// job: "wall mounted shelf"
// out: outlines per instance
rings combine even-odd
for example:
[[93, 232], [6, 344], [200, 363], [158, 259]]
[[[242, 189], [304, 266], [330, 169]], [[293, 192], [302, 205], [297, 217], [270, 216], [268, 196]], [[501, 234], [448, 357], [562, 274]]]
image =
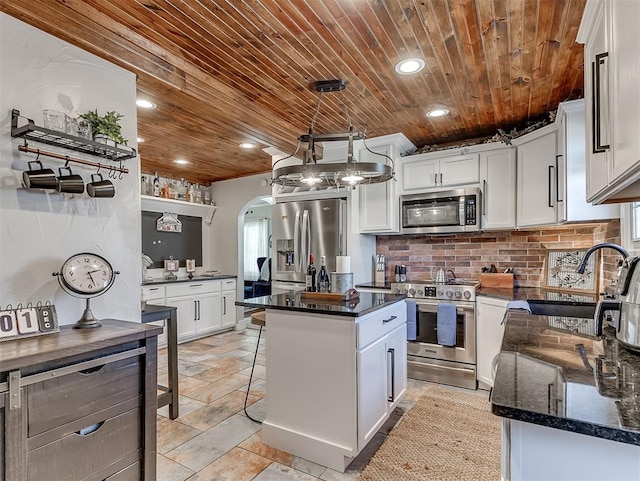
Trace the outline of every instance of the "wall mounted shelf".
[[[104, 144], [76, 136], [44, 128], [36, 125], [33, 120], [20, 116], [20, 110], [12, 109], [11, 136], [25, 139], [25, 147], [28, 140], [47, 144], [115, 161], [121, 161], [137, 157], [137, 153], [135, 149], [117, 144], [113, 145]], [[26, 120], [26, 125], [18, 126], [18, 121], [20, 117]]]

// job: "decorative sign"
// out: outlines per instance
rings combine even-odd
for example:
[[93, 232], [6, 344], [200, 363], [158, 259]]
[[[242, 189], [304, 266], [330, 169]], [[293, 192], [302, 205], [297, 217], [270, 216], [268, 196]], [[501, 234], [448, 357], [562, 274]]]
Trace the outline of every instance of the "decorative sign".
[[576, 272], [584, 257], [586, 250], [578, 249], [571, 250], [549, 250], [547, 254], [546, 265], [546, 278], [545, 287], [557, 289], [578, 290], [595, 292], [597, 285], [597, 279], [596, 260], [599, 258], [597, 254], [592, 255], [588, 260], [584, 274], [580, 274]]
[[48, 303], [43, 306], [40, 302], [34, 307], [30, 302], [25, 308], [20, 304], [13, 310], [9, 304], [6, 310], [0, 310], [0, 341], [12, 340], [18, 338], [29, 337], [56, 332], [59, 332], [59, 329], [55, 307]]
[[164, 212], [160, 218], [156, 222], [156, 230], [163, 232], [175, 232], [179, 233], [182, 232], [182, 222], [178, 218], [178, 214], [168, 212]]

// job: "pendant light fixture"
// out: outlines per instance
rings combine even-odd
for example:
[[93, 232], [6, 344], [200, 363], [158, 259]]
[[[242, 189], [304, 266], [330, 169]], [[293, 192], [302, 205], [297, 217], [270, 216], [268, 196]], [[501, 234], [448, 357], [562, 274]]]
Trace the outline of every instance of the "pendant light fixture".
[[[342, 92], [346, 87], [346, 83], [342, 79], [316, 81], [313, 88], [319, 93], [317, 105], [307, 134], [298, 137], [298, 145], [306, 143], [307, 147], [302, 156], [302, 163], [277, 167], [279, 163], [294, 156], [297, 152], [274, 163], [272, 175], [272, 183], [288, 187], [337, 187], [350, 185], [376, 183], [388, 181], [394, 177], [393, 162], [391, 158], [386, 155], [371, 151], [364, 145], [371, 153], [382, 156], [384, 162], [359, 162], [354, 159], [353, 150], [353, 141], [364, 140], [364, 133], [356, 131], [350, 120], [343, 97], [342, 101], [348, 124], [348, 131], [344, 133], [326, 134], [317, 134], [314, 130], [315, 122], [319, 111], [322, 95], [326, 92]], [[316, 143], [334, 142], [341, 141], [347, 143], [346, 158], [344, 162], [332, 162], [318, 163], [316, 151]]]

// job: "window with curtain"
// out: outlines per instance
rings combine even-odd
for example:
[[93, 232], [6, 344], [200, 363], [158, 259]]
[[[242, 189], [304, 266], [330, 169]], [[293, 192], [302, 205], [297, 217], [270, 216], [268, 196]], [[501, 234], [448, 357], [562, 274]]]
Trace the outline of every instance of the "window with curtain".
[[257, 261], [258, 257], [269, 257], [268, 234], [269, 236], [269, 219], [265, 218], [257, 219], [245, 219], [244, 224], [244, 279], [251, 281], [258, 280], [259, 272]]

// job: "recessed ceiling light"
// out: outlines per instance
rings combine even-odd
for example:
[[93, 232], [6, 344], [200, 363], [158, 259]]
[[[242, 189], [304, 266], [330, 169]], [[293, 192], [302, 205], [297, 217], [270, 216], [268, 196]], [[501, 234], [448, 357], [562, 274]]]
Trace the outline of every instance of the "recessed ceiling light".
[[136, 105], [141, 108], [146, 109], [155, 109], [158, 105], [149, 100], [145, 99], [137, 99], [136, 101]]
[[449, 110], [442, 108], [437, 108], [431, 110], [426, 113], [426, 116], [431, 118], [440, 117], [447, 115], [449, 112]]
[[408, 75], [416, 73], [420, 71], [424, 68], [425, 64], [424, 60], [420, 58], [409, 58], [401, 61], [396, 64], [395, 69], [398, 74]]
[[173, 163], [183, 165], [189, 164], [189, 161], [184, 159], [177, 159], [173, 161]]
[[256, 147], [256, 144], [249, 142], [244, 142], [239, 144], [239, 147], [245, 149], [252, 149]]
[[142, 143], [146, 140], [145, 139], [141, 137], [137, 137], [137, 143]]

